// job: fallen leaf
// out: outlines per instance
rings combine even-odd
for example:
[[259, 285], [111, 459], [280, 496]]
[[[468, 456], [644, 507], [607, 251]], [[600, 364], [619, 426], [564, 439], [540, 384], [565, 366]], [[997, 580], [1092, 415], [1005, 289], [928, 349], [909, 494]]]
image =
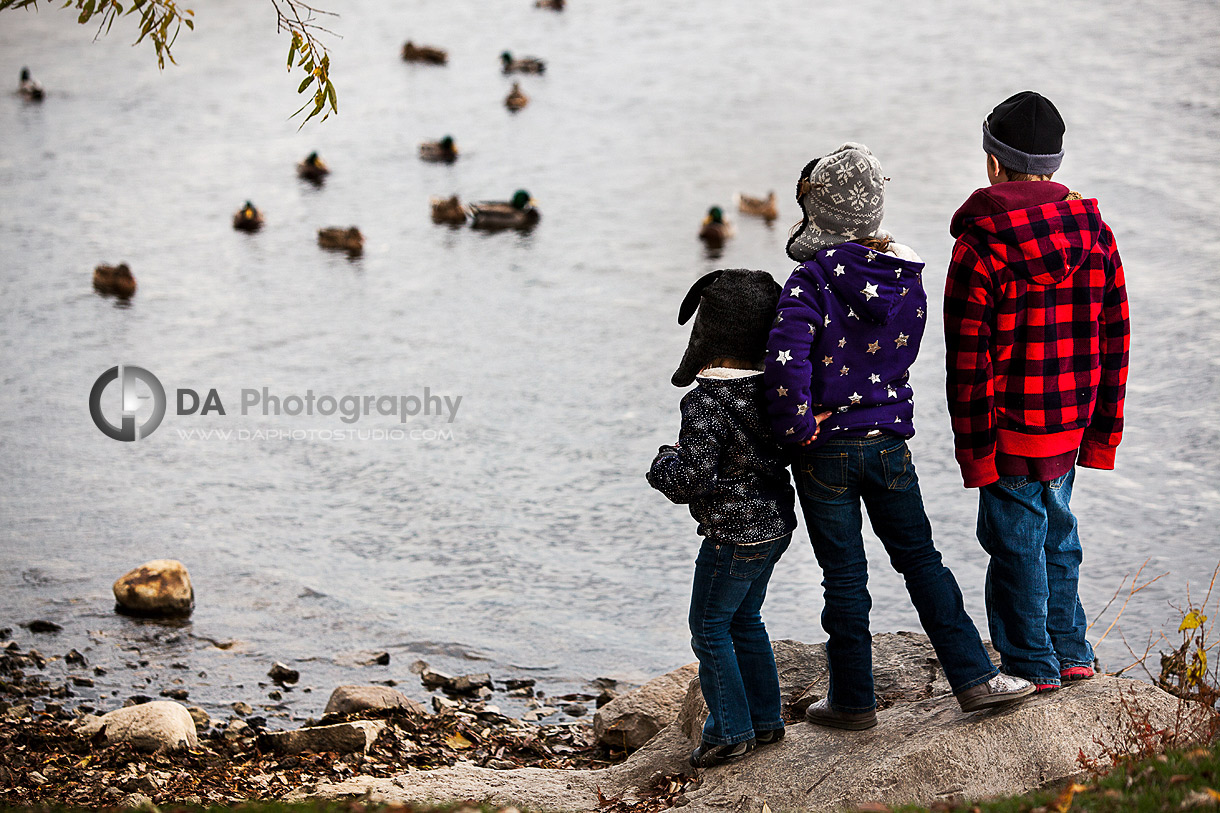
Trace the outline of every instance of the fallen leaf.
[[1076, 783], [1072, 783], [1065, 788], [1048, 807], [1057, 813], [1067, 813], [1071, 806], [1073, 801], [1074, 795], [1078, 792], [1089, 790], [1087, 786]]
[[448, 746], [457, 750], [470, 749], [474, 744], [471, 742], [459, 732], [455, 732], [444, 740]]

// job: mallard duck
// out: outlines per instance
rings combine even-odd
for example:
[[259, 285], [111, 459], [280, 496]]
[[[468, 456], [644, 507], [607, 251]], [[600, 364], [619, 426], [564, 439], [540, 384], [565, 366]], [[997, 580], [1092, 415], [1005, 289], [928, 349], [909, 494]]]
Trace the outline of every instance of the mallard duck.
[[330, 171], [328, 167], [315, 151], [310, 153], [305, 159], [297, 163], [296, 167], [298, 175], [302, 178], [316, 184], [320, 184], [329, 173]]
[[402, 49], [402, 60], [410, 62], [420, 62], [428, 64], [443, 65], [447, 63], [447, 52], [443, 49], [430, 46], [418, 46], [407, 40]]
[[348, 228], [331, 227], [318, 229], [318, 243], [322, 248], [345, 251], [354, 256], [362, 253], [364, 241], [363, 236], [358, 228], [353, 226]]
[[42, 101], [44, 97], [44, 91], [40, 84], [33, 80], [28, 68], [23, 67], [20, 74], [19, 92], [26, 100], [33, 101]]
[[565, 6], [565, 0], [537, 0], [536, 5], [537, 8], [547, 9], [559, 11], [563, 10]]
[[525, 107], [529, 102], [529, 97], [524, 94], [521, 90], [518, 83], [514, 82], [511, 90], [505, 100], [505, 106], [511, 111], [517, 111]]
[[510, 52], [506, 51], [501, 54], [502, 72], [506, 74], [517, 72], [518, 73], [535, 73], [540, 74], [545, 72], [545, 62], [539, 58], [533, 57], [525, 57], [518, 59], [514, 59]]
[[458, 225], [464, 224], [468, 217], [467, 209], [456, 194], [448, 198], [431, 197], [431, 217], [434, 222]]
[[117, 266], [100, 265], [95, 268], [93, 279], [93, 288], [102, 295], [112, 295], [122, 299], [127, 299], [134, 295], [137, 288], [137, 284], [127, 264], [123, 263]]
[[710, 248], [721, 248], [727, 239], [733, 236], [733, 229], [730, 223], [724, 219], [722, 209], [716, 205], [709, 209], [708, 214], [703, 221], [698, 237]]
[[420, 158], [426, 161], [452, 163], [457, 159], [459, 153], [452, 136], [446, 135], [440, 141], [420, 143], [419, 150]]
[[755, 198], [742, 193], [735, 194], [735, 198], [739, 211], [745, 214], [761, 217], [768, 221], [776, 219], [778, 215], [777, 201], [775, 193], [771, 190], [766, 199]]
[[248, 200], [243, 207], [236, 212], [233, 218], [233, 227], [238, 230], [253, 232], [258, 230], [263, 226], [264, 220], [263, 214]]
[[519, 229], [529, 229], [540, 221], [540, 212], [533, 206], [533, 201], [526, 190], [518, 190], [513, 196], [510, 202], [480, 202], [469, 205], [472, 216], [472, 227], [489, 230], [496, 230], [512, 228]]

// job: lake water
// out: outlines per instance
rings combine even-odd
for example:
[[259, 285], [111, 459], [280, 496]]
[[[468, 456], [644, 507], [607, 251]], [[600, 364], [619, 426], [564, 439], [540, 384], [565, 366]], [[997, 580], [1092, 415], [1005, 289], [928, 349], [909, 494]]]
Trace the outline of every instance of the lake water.
[[[1016, 91], [1034, 87], [1056, 101], [1068, 124], [1062, 182], [1100, 201], [1127, 267], [1133, 334], [1126, 435], [1115, 472], [1080, 471], [1075, 500], [1086, 552], [1081, 590], [1087, 612], [1097, 614], [1130, 571], [1170, 574], [1131, 600], [1118, 627], [1141, 653], [1150, 632], [1177, 628], [1173, 606], [1205, 586], [1220, 555], [1220, 423], [1219, 222], [1220, 16], [1213, 3], [946, 2], [911, 4], [581, 2], [556, 15], [522, 0], [469, 3], [335, 2], [330, 45], [341, 114], [297, 131], [295, 84], [269, 2], [211, 0], [174, 47], [179, 64], [158, 73], [150, 46], [134, 47], [131, 17], [98, 40], [59, 9], [0, 14], [0, 78], [29, 65], [49, 94], [41, 106], [0, 96], [0, 477], [0, 627], [44, 617], [65, 625], [55, 640], [16, 633], [50, 655], [75, 646], [112, 671], [97, 680], [99, 694], [154, 693], [181, 678], [204, 707], [264, 697], [256, 685], [274, 659], [293, 663], [316, 693], [293, 692], [279, 709], [298, 718], [318, 713], [333, 684], [393, 679], [424, 696], [408, 665], [419, 657], [446, 671], [538, 676], [547, 692], [574, 691], [599, 674], [637, 682], [692, 660], [684, 618], [697, 541], [690, 516], [649, 488], [642, 476], [657, 446], [676, 436], [680, 393], [668, 383], [688, 338], [674, 317], [689, 283], [714, 267], [761, 267], [784, 279], [786, 227], [799, 218], [791, 190], [804, 163], [850, 139], [870, 145], [891, 177], [885, 227], [924, 256], [933, 313], [938, 313], [953, 210], [984, 180], [979, 123], [994, 104]], [[911, 443], [937, 539], [982, 629], [985, 558], [973, 537], [977, 495], [960, 487], [943, 394], [943, 339], [934, 320], [913, 373], [918, 433]], [[399, 418], [241, 415], [242, 388], [279, 394], [461, 395], [456, 418], [410, 417], [416, 439], [322, 439], [337, 429], [398, 430]], [[117, 444], [92, 426], [86, 400], [97, 375], [121, 361], [153, 370], [171, 394], [170, 412], [155, 436]], [[199, 605], [189, 625], [173, 629], [115, 616], [109, 585], [130, 567], [165, 556], [189, 566]], [[822, 641], [820, 573], [801, 530], [774, 578], [765, 611], [772, 636]], [[504, 199], [524, 186], [544, 214], [535, 232], [486, 235], [430, 223], [430, 195]], [[774, 188], [781, 199], [778, 225], [743, 219], [721, 258], [707, 257], [695, 234], [707, 207]], [[874, 630], [918, 629], [917, 618], [877, 542], [871, 541]], [[546, 75], [521, 78], [531, 106], [510, 116], [497, 57], [504, 50], [546, 58]], [[141, 287], [128, 308], [91, 292], [93, 266], [128, 261]], [[361, 260], [320, 251], [315, 229], [356, 223], [368, 238]], [[175, 416], [175, 389], [218, 390], [227, 415]], [[405, 39], [449, 48], [448, 67], [408, 66], [397, 55]], [[416, 144], [451, 133], [463, 154], [453, 166], [420, 163]], [[298, 181], [292, 165], [316, 148], [334, 171], [320, 190]], [[248, 198], [267, 214], [258, 235], [234, 232], [230, 215]], [[1133, 661], [1116, 629], [1097, 649], [1110, 668]], [[206, 429], [244, 431], [250, 439], [185, 436]], [[358, 665], [374, 649], [391, 652], [389, 667]], [[313, 439], [270, 439], [255, 432], [315, 431]]]

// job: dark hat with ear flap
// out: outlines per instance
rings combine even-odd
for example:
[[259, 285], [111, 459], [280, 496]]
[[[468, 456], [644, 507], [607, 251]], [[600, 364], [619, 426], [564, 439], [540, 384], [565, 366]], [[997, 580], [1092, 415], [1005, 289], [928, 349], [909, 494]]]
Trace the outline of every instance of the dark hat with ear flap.
[[683, 358], [671, 381], [675, 386], [684, 387], [692, 383], [699, 371], [714, 359], [727, 357], [760, 364], [765, 356], [768, 335], [774, 320], [781, 289], [768, 272], [742, 269], [715, 270], [696, 281], [686, 295], [679, 310], [678, 323], [685, 324], [694, 314], [695, 318], [689, 343]]

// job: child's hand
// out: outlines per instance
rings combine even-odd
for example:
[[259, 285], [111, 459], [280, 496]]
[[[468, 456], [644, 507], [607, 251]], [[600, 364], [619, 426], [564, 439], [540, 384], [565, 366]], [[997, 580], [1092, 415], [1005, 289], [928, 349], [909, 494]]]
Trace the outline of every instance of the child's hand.
[[814, 432], [812, 436], [798, 445], [803, 447], [807, 446], [817, 439], [819, 432], [821, 423], [832, 415], [832, 411], [825, 411], [814, 416], [816, 424]]

